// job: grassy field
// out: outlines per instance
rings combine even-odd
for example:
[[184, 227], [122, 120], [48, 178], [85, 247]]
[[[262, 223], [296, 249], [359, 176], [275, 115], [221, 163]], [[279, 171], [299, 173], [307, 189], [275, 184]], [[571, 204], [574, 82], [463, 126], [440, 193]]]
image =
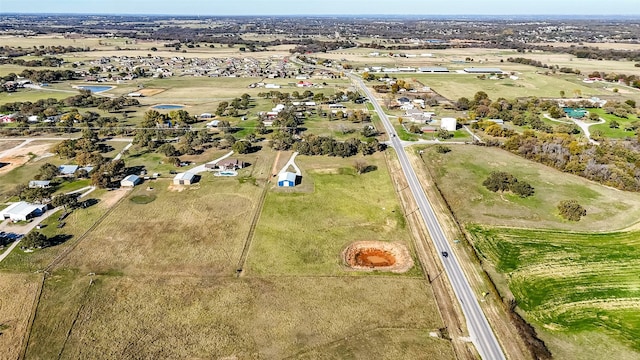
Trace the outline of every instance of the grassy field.
[[5, 359], [17, 359], [20, 353], [22, 344], [33, 302], [36, 295], [39, 278], [39, 276], [30, 274], [21, 274], [0, 272], [0, 300], [0, 339], [0, 358]]
[[[593, 332], [612, 337], [635, 351], [640, 351], [640, 317], [637, 307], [640, 302], [640, 281], [637, 275], [640, 270], [640, 232], [610, 233], [582, 233], [468, 226], [475, 246], [481, 256], [495, 266], [496, 270], [507, 278], [509, 288], [528, 318], [551, 335], [558, 333], [562, 335], [575, 334], [586, 336]], [[594, 349], [585, 343], [582, 349], [568, 358], [586, 358]], [[609, 349], [609, 355], [619, 358], [616, 354], [625, 354], [630, 351], [623, 349]]]
[[565, 90], [567, 94], [573, 93], [574, 90], [579, 89], [584, 97], [601, 94], [598, 90], [566, 81], [564, 76], [547, 76], [530, 71], [519, 75], [519, 80], [506, 79], [502, 80], [478, 79], [475, 75], [463, 74], [413, 74], [400, 76], [406, 79], [415, 79], [447, 98], [454, 101], [461, 97], [473, 98], [474, 94], [479, 91], [485, 91], [493, 100], [502, 97], [509, 99], [519, 97], [535, 96], [540, 97], [558, 97], [560, 90]]
[[[426, 337], [429, 332], [437, 332], [442, 323], [437, 314], [431, 311], [435, 305], [425, 280], [390, 278], [308, 278], [302, 277], [262, 278], [211, 278], [98, 276], [94, 284], [89, 287], [89, 276], [70, 272], [62, 272], [53, 276], [45, 288], [41, 309], [34, 325], [33, 338], [27, 354], [29, 358], [51, 358], [62, 354], [62, 358], [222, 358], [226, 357], [278, 359], [287, 358], [344, 358], [343, 349], [348, 348], [355, 359], [371, 355], [368, 344], [375, 342], [379, 358], [454, 358], [448, 341]], [[75, 321], [67, 340], [66, 334]]]
[[[617, 116], [612, 114], [608, 114], [602, 109], [589, 109], [589, 112], [594, 112], [607, 121], [603, 124], [594, 125], [589, 129], [592, 133], [596, 130], [600, 130], [605, 138], [612, 138], [621, 139], [631, 137], [635, 137], [636, 135], [634, 131], [625, 131], [625, 127], [627, 127], [630, 123], [640, 120], [636, 115], [631, 115], [627, 118], [621, 118]], [[610, 121], [617, 121], [620, 125], [618, 129], [610, 128]]]
[[[245, 219], [251, 215], [261, 189], [251, 184], [241, 184], [235, 179], [214, 178], [211, 174], [203, 174], [202, 182], [183, 191], [168, 191], [169, 182], [163, 180], [136, 187], [132, 195], [156, 195], [156, 200], [148, 204], [141, 204], [125, 201], [68, 257], [65, 266], [101, 273], [114, 270], [130, 274], [143, 274], [148, 273], [182, 275], [216, 275], [233, 273], [249, 224]], [[152, 186], [154, 191], [146, 191], [147, 186]]]
[[[267, 196], [248, 260], [248, 274], [306, 274], [345, 274], [340, 254], [351, 242], [363, 240], [374, 240], [398, 242], [410, 246], [410, 235], [405, 227], [404, 216], [394, 192], [382, 154], [377, 154], [364, 159], [378, 170], [356, 176], [353, 169], [354, 159], [324, 158], [297, 156], [296, 163], [304, 170], [302, 183], [313, 181], [313, 192], [271, 192]], [[415, 267], [410, 274], [419, 274], [419, 270]]]
[[[439, 187], [459, 220], [464, 223], [479, 223], [488, 225], [575, 230], [611, 231], [627, 227], [637, 222], [640, 215], [640, 194], [625, 192], [605, 187], [577, 176], [566, 174], [499, 149], [473, 146], [451, 146], [452, 152], [443, 155], [436, 153], [433, 147], [428, 147], [422, 157], [436, 179]], [[521, 180], [529, 182], [535, 189], [535, 195], [525, 199], [509, 194], [492, 193], [481, 184], [492, 171], [507, 171]], [[587, 208], [587, 216], [580, 222], [568, 222], [558, 216], [556, 207], [558, 202], [565, 199], [575, 199]]]

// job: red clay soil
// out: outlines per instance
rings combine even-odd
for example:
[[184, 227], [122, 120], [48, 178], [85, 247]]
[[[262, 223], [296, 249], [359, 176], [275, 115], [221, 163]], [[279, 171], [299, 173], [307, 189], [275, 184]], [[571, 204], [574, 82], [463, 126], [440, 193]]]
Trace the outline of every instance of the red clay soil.
[[359, 249], [355, 255], [355, 263], [357, 266], [370, 267], [382, 267], [391, 266], [395, 264], [396, 260], [394, 256], [389, 252], [373, 248], [365, 248], [363, 249]]
[[388, 271], [398, 273], [402, 273], [408, 271], [413, 265], [413, 260], [406, 246], [396, 243], [377, 241], [362, 241], [350, 244], [343, 252], [344, 261], [350, 269], [361, 271]]

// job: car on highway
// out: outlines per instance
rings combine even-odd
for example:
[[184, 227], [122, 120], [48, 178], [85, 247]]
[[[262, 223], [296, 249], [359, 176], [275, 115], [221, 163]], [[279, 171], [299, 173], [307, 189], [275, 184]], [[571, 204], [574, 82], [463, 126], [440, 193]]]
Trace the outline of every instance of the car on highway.
[[442, 256], [446, 258], [449, 256], [448, 252], [446, 251], [442, 251]]

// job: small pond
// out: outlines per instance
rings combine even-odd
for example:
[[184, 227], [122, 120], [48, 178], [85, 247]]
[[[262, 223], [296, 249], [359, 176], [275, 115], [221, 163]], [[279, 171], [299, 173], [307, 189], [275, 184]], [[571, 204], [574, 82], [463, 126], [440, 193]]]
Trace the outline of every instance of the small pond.
[[155, 109], [169, 110], [173, 110], [180, 109], [184, 108], [184, 106], [180, 105], [162, 104], [161, 104], [151, 107]]
[[84, 85], [80, 86], [76, 86], [77, 89], [85, 90], [89, 90], [93, 93], [97, 93], [107, 91], [112, 89], [114, 87], [112, 86], [105, 86]]

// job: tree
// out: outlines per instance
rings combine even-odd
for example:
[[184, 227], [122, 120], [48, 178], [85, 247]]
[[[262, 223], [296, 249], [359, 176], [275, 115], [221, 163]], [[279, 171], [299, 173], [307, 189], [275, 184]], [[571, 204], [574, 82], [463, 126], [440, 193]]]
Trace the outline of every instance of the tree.
[[37, 203], [41, 204], [44, 203], [50, 199], [53, 192], [54, 192], [54, 188], [26, 188], [20, 193], [19, 197], [21, 200], [33, 203]]
[[562, 200], [558, 205], [558, 209], [561, 216], [566, 219], [572, 221], [580, 221], [581, 217], [586, 216], [586, 209], [579, 204], [576, 200]]
[[158, 152], [166, 156], [166, 157], [170, 157], [180, 155], [178, 151], [172, 144], [166, 143], [157, 148], [157, 152]]
[[78, 194], [60, 194], [62, 195], [55, 196], [52, 200], [52, 206], [56, 207], [63, 206], [66, 212], [68, 208], [72, 209], [77, 207], [78, 205]]
[[609, 123], [609, 127], [613, 129], [618, 129], [619, 127], [619, 123], [617, 121], [613, 120]]
[[25, 236], [22, 241], [22, 247], [31, 249], [32, 248], [43, 248], [51, 245], [49, 239], [44, 235], [36, 231], [32, 231]]
[[451, 151], [450, 147], [443, 145], [436, 145], [435, 149], [437, 153], [444, 154], [445, 154]]
[[441, 139], [448, 139], [453, 137], [454, 135], [447, 130], [442, 128], [440, 129], [439, 129], [437, 133], [437, 137]]
[[560, 93], [560, 97], [563, 98], [564, 98], [566, 94], [564, 90], [561, 90]]
[[495, 192], [501, 191], [499, 192], [510, 191], [511, 185], [517, 181], [515, 177], [508, 173], [495, 171], [490, 173], [489, 177], [482, 183], [488, 190]]
[[525, 198], [533, 195], [535, 191], [533, 187], [528, 183], [523, 181], [516, 181], [510, 188], [510, 189], [514, 194], [518, 195], [523, 198]]
[[564, 117], [565, 115], [564, 111], [558, 106], [554, 106], [549, 109], [549, 114], [552, 118], [556, 119]]
[[38, 173], [35, 177], [36, 179], [43, 180], [51, 180], [57, 176], [58, 176], [60, 172], [58, 167], [50, 163], [44, 163], [40, 168]]
[[368, 165], [366, 161], [362, 159], [356, 159], [354, 162], [354, 169], [356, 170], [357, 174], [361, 174], [365, 172], [365, 171], [368, 167]]
[[362, 136], [367, 137], [372, 137], [377, 135], [378, 134], [376, 128], [370, 125], [365, 125], [362, 130], [361, 132]]
[[232, 146], [233, 151], [240, 154], [245, 154], [249, 153], [251, 149], [251, 145], [246, 141], [236, 141]]

